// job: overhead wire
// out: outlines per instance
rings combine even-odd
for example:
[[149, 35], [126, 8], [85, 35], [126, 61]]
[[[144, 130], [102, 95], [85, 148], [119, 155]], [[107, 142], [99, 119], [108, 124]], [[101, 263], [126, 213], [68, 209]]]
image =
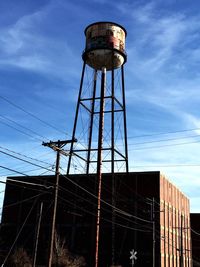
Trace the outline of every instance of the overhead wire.
[[[78, 206], [76, 207], [83, 211], [87, 213], [96, 217], [96, 214], [91, 212], [92, 211], [88, 211], [88, 210], [83, 208], [83, 207]], [[128, 229], [134, 230], [137, 231], [145, 232], [149, 232], [149, 231], [142, 229], [130, 227], [128, 227]], [[73, 204], [71, 201], [67, 200], [64, 198], [60, 196], [58, 196], [61, 200], [70, 204]], [[110, 223], [112, 223], [112, 221], [103, 217], [101, 217], [101, 219]], [[124, 228], [127, 228], [126, 226], [126, 225], [115, 223], [115, 224]]]
[[33, 135], [27, 133], [19, 129], [18, 129], [15, 127], [11, 125], [6, 123], [7, 122], [0, 121], [0, 123], [1, 123], [19, 132], [32, 138], [36, 140], [41, 142], [41, 139], [38, 138], [33, 136]]
[[52, 128], [57, 131], [63, 134], [67, 135], [67, 133], [56, 128], [56, 127], [40, 118], [34, 114], [21, 107], [15, 103], [14, 103], [5, 97], [1, 95], [0, 94], [0, 98], [11, 105], [27, 114], [37, 120], [49, 127]]
[[51, 167], [51, 163], [50, 165], [49, 163], [42, 160], [39, 160], [39, 159], [28, 156], [19, 152], [14, 151], [10, 149], [6, 148], [2, 146], [0, 146], [0, 148], [4, 150], [12, 153], [23, 157], [31, 160], [45, 164], [49, 166], [50, 167]]
[[[13, 175], [13, 173], [20, 174], [24, 176], [34, 176], [27, 173], [36, 172], [37, 172], [41, 170], [41, 168], [38, 168], [25, 170], [25, 172], [21, 172], [11, 168], [9, 168], [5, 166], [0, 165], [0, 169], [1, 168], [4, 170], [8, 170], [11, 172], [9, 173], [4, 173], [2, 174], [1, 172], [0, 177], [4, 177], [8, 176], [6, 177]], [[44, 171], [43, 174], [48, 172], [50, 171]], [[39, 176], [42, 175], [41, 173]]]
[[[45, 188], [45, 189], [49, 189], [54, 187], [52, 186], [48, 186], [40, 184], [32, 183], [23, 181], [15, 180], [8, 178], [7, 180], [7, 184], [9, 184], [9, 181], [18, 183], [24, 185], [24, 184], [27, 185], [32, 185]], [[94, 204], [94, 203], [89, 201], [86, 199], [82, 198], [78, 195], [60, 186], [59, 187], [60, 189], [64, 191], [68, 191], [67, 192], [72, 194], [79, 198], [81, 198], [83, 201], [83, 199], [88, 202], [90, 202], [90, 204]], [[19, 202], [9, 205], [10, 206], [15, 205], [28, 201], [28, 200], [34, 198], [32, 197], [27, 199], [26, 199], [21, 202]], [[0, 181], [0, 183], [2, 183], [6, 184], [6, 182], [4, 182]], [[124, 217], [121, 218], [125, 219]], [[30, 187], [25, 187], [28, 188]], [[28, 176], [27, 174], [26, 176]], [[51, 184], [53, 184], [52, 182]]]
[[[64, 132], [59, 130], [54, 126], [41, 119], [32, 113], [19, 106], [6, 98], [0, 95], [1, 100], [2, 99], [11, 105], [12, 105], [17, 108], [31, 116], [43, 123], [52, 128], [62, 133], [67, 134]], [[191, 131], [200, 130], [200, 128], [191, 128], [193, 129], [188, 129], [173, 131], [164, 132], [151, 134], [142, 135], [134, 136], [129, 136], [129, 139], [134, 138], [147, 137], [161, 135], [172, 134], [176, 133], [187, 132]], [[42, 136], [39, 134], [26, 127], [23, 126], [16, 122], [1, 115], [1, 117], [2, 117], [8, 120], [13, 122], [14, 123], [19, 125], [19, 126], [24, 128], [30, 131], [31, 131], [37, 135], [43, 137], [41, 138], [45, 138], [46, 137]], [[154, 141], [146, 142], [144, 143], [161, 142], [161, 140], [159, 141]], [[10, 127], [10, 126], [15, 129], [17, 129], [12, 126], [7, 124], [6, 125]], [[21, 132], [28, 135], [28, 134], [24, 132], [20, 131]], [[128, 144], [131, 145], [136, 145], [134, 144]], [[30, 137], [34, 137], [30, 135], [29, 135]], [[188, 138], [190, 137], [186, 137], [184, 138]], [[162, 141], [166, 141], [168, 140], [164, 140]], [[177, 139], [178, 138], [174, 139], [177, 140]], [[39, 140], [41, 141], [40, 138]], [[185, 144], [187, 143], [182, 143]], [[180, 144], [175, 144], [178, 145]], [[18, 128], [17, 130], [19, 130]], [[183, 139], [182, 137], [181, 139]]]
[[6, 262], [7, 261], [9, 256], [10, 256], [10, 254], [12, 251], [21, 233], [30, 215], [37, 201], [37, 198], [36, 198], [26, 217], [19, 231], [16, 236], [16, 237], [10, 248], [10, 249], [7, 254], [2, 264], [2, 266], [4, 266]]
[[134, 148], [134, 149], [129, 149], [129, 151], [133, 151], [134, 150], [134, 151], [138, 150], [155, 149], [166, 147], [171, 147], [176, 146], [187, 145], [191, 144], [200, 143], [200, 139], [199, 141], [195, 141], [180, 143], [169, 144], [157, 146], [147, 147]]
[[38, 136], [42, 138], [43, 139], [38, 139], [37, 137], [37, 139], [41, 141], [41, 140], [45, 141], [43, 140], [49, 140], [49, 139], [36, 132], [29, 128], [24, 126], [21, 124], [11, 119], [6, 117], [7, 116], [0, 115], [1, 118], [2, 116], [2, 118], [11, 122], [24, 129], [29, 131]]
[[[164, 205], [164, 210], [160, 210], [161, 204], [162, 203], [157, 202], [154, 198], [154, 203], [157, 204], [158, 208], [159, 206], [159, 211], [157, 212], [165, 212], [166, 209], [168, 213], [169, 211], [171, 214], [172, 210], [169, 206], [170, 205], [165, 206], [167, 205]], [[172, 245], [169, 241], [168, 242], [164, 236], [163, 239], [165, 243], [166, 243], [174, 249], [176, 249], [177, 251], [178, 247], [175, 247], [173, 243]], [[189, 230], [193, 231], [191, 227], [183, 227], [184, 230]], [[156, 231], [157, 235], [157, 238], [160, 239], [160, 232], [158, 231]], [[181, 226], [179, 227], [174, 227], [175, 229], [179, 231], [181, 230]], [[153, 200], [149, 199], [147, 200], [151, 201]], [[169, 235], [167, 239], [170, 239]], [[200, 233], [197, 233], [196, 231], [196, 233], [200, 235]], [[188, 224], [185, 221], [186, 225]], [[186, 247], [185, 250], [187, 250]], [[188, 236], [188, 233], [187, 234]], [[172, 242], [172, 239], [171, 240]]]
[[164, 135], [173, 134], [185, 132], [197, 131], [200, 130], [200, 128], [192, 128], [190, 129], [185, 129], [181, 130], [171, 131], [156, 133], [148, 134], [140, 135], [132, 136], [128, 136], [129, 139], [136, 138], [150, 137], [153, 136]]
[[15, 170], [4, 166], [0, 165], [0, 168], [11, 171], [17, 174], [21, 174], [22, 175], [27, 176], [25, 173], [18, 171]]
[[[121, 186], [122, 184], [125, 188], [127, 193], [127, 191], [130, 191], [131, 192], [131, 196], [135, 196], [133, 197], [137, 202], [137, 203], [139, 202], [143, 204], [149, 204], [147, 200], [144, 197], [134, 190], [133, 190], [131, 186], [127, 186], [123, 180], [123, 176], [122, 176], [119, 174], [118, 173], [117, 177], [119, 180], [119, 185]], [[110, 189], [103, 180], [102, 182], [102, 186], [103, 190], [107, 192], [111, 195], [112, 195], [112, 191]], [[120, 200], [124, 198], [125, 197], [127, 196], [120, 194], [119, 195], [119, 191], [116, 198], [120, 199]], [[87, 179], [90, 179], [92, 181], [93, 178], [89, 176], [87, 176]], [[145, 207], [144, 206], [142, 207], [142, 204], [140, 207], [140, 212], [141, 210], [141, 209]], [[119, 179], [120, 178], [121, 176], [121, 179]]]
[[[19, 158], [9, 154], [9, 153], [4, 152], [0, 151], [0, 152], [12, 157], [13, 157], [19, 160], [25, 161], [25, 162], [35, 166], [42, 167], [40, 168], [46, 169], [46, 170], [51, 172], [52, 170], [46, 168], [40, 165], [32, 163], [32, 162], [25, 160]], [[129, 214], [125, 212], [125, 214], [129, 216], [133, 216], [134, 218], [134, 216]], [[121, 210], [117, 210], [117, 211], [122, 213], [123, 215], [123, 211]], [[141, 218], [140, 219], [144, 221], [148, 222], [150, 222]], [[97, 198], [96, 196], [92, 194], [95, 198]], [[67, 178], [66, 176], [63, 177]], [[77, 186], [79, 186], [78, 183]], [[103, 199], [102, 202], [104, 202]], [[72, 182], [70, 179], [69, 180]]]
[[[166, 244], [171, 247], [177, 251], [181, 250], [179, 248], [179, 242], [176, 247], [174, 244], [170, 243], [170, 241], [173, 241], [173, 238], [170, 238], [169, 234], [166, 239], [165, 236], [161, 236], [160, 233], [160, 231], [158, 230], [156, 230], [156, 239], [159, 240], [160, 240], [160, 237], [163, 241], [164, 239], [165, 244], [166, 246]], [[157, 203], [160, 207], [160, 203], [159, 203], [154, 200], [156, 204]], [[182, 227], [177, 227], [175, 228], [180, 230], [181, 228]], [[186, 252], [187, 250], [188, 252], [187, 248], [184, 248]], [[170, 208], [168, 207], [167, 208], [170, 212]], [[188, 230], [191, 228], [187, 228]], [[151, 200], [150, 198], [149, 200]]]
[[31, 197], [24, 199], [20, 201], [15, 202], [7, 205], [5, 205], [2, 207], [0, 209], [5, 209], [15, 206], [19, 205], [23, 203], [29, 202], [29, 201], [38, 197], [47, 193], [48, 192], [43, 192], [41, 193], [40, 193]]
[[[122, 214], [124, 215], [123, 211], [120, 211], [121, 213]], [[140, 217], [141, 220], [145, 221], [145, 220], [144, 220], [141, 218]], [[148, 221], [146, 219], [146, 221], [146, 222], [150, 222]], [[51, 171], [53, 170], [49, 170], [47, 171]], [[103, 201], [106, 203], [108, 202]], [[127, 216], [126, 212], [125, 213]], [[26, 176], [28, 176], [27, 174]], [[43, 186], [42, 184], [41, 186]], [[63, 175], [62, 174], [62, 176], [63, 176]], [[10, 178], [10, 180], [11, 180], [11, 179]], [[22, 183], [23, 183], [23, 182], [22, 181]], [[77, 183], [77, 185], [78, 185], [78, 184]], [[49, 187], [48, 186], [48, 188], [49, 188]], [[96, 196], [95, 195], [95, 197], [96, 197]], [[137, 219], [138, 219], [138, 218], [137, 217]], [[118, 211], [118, 212], [119, 212], [119, 211]]]
[[[93, 205], [97, 206], [97, 203], [92, 202], [94, 201], [88, 200], [88, 199], [81, 196], [79, 196], [81, 195], [73, 192], [71, 191], [73, 190], [69, 190], [59, 185], [59, 190], [65, 192], [67, 192], [75, 196], [76, 196], [77, 199], [80, 199], [87, 202], [93, 206], [95, 206]], [[131, 222], [135, 224], [139, 224], [139, 225], [144, 227], [145, 228], [149, 228], [149, 227], [145, 225], [141, 225], [141, 223], [138, 223], [134, 221], [130, 221], [132, 220], [125, 218], [127, 217], [124, 217], [120, 214], [117, 215], [120, 217], [120, 218], [129, 222]], [[107, 209], [103, 207], [102, 206], [102, 210], [106, 211], [108, 213], [112, 214], [112, 211]]]
[[182, 167], [198, 167], [200, 166], [200, 162], [199, 164], [179, 164], [163, 165], [130, 165], [130, 168], [134, 168], [132, 169], [137, 168], [167, 168]]
[[[116, 211], [120, 212], [118, 213], [122, 212], [121, 213], [126, 215], [127, 216], [134, 217], [134, 216], [126, 212], [124, 214], [124, 211], [119, 211], [121, 210], [116, 209]], [[51, 172], [53, 171], [42, 166], [37, 165], [38, 166]], [[32, 163], [28, 161], [24, 161], [33, 165], [36, 165]], [[74, 182], [65, 176], [63, 176], [67, 179], [69, 179], [73, 184]], [[141, 217], [140, 219], [147, 222], [147, 220], [143, 220]], [[75, 183], [76, 185], [80, 187], [79, 185]], [[92, 193], [88, 191], [90, 195]], [[95, 198], [96, 198], [96, 196], [92, 194]], [[84, 190], [85, 190], [83, 187], [81, 188]], [[10, 155], [10, 156], [14, 156], [12, 155]], [[19, 159], [18, 156], [17, 159]], [[103, 199], [102, 202], [104, 202]], [[108, 204], [110, 205], [109, 202]], [[5, 154], [8, 154], [9, 155], [8, 153]], [[20, 160], [22, 160], [21, 158]], [[148, 222], [150, 222], [149, 220]]]
[[[14, 103], [8, 99], [1, 95], [0, 94], [0, 98], [12, 105], [16, 108], [17, 108], [29, 115], [43, 123], [52, 128], [60, 132], [68, 135], [68, 134], [64, 132], [59, 130], [54, 126], [41, 119], [34, 114], [26, 110], [18, 105]], [[31, 132], [45, 139], [48, 139], [43, 136], [28, 128], [18, 123], [13, 120], [6, 118], [8, 117], [2, 116], [0, 115], [2, 117], [5, 119], [6, 119]], [[1, 122], [12, 128], [24, 134], [41, 142], [42, 139], [38, 139], [38, 138], [29, 134], [28, 133], [16, 128], [17, 127], [15, 127], [4, 122]]]
[[8, 185], [22, 188], [27, 189], [34, 191], [45, 193], [47, 193], [47, 191], [43, 189], [43, 190], [38, 188], [32, 187], [29, 186], [29, 188], [27, 185], [23, 185], [19, 183], [15, 183], [15, 185], [13, 182], [5, 181], [7, 182], [1, 181], [0, 182], [1, 184], [5, 184], [5, 185], [9, 184]]
[[[127, 215], [126, 211], [125, 214], [124, 211], [121, 211], [123, 215], [124, 214]], [[49, 170], [47, 171], [52, 171], [50, 170]], [[140, 217], [139, 220], [141, 219]], [[29, 161], [29, 163], [30, 163], [30, 162]], [[84, 191], [85, 191], [85, 190], [84, 189]], [[130, 214], [129, 215], [130, 217]], [[138, 220], [138, 217], [137, 218]], [[146, 221], [146, 220], [145, 219], [145, 221]], [[148, 222], [149, 222], [149, 221], [148, 220]]]
[[191, 231], [195, 234], [199, 236], [200, 236], [200, 233], [195, 231], [195, 230], [191, 228]]
[[140, 145], [155, 143], [163, 142], [174, 141], [178, 140], [187, 139], [191, 138], [200, 137], [199, 133], [198, 135], [196, 134], [197, 135], [185, 136], [187, 137], [172, 138], [157, 140], [147, 141], [136, 143], [129, 143], [129, 146]]
[[[43, 219], [46, 218], [47, 215], [49, 211], [53, 204], [53, 200], [52, 200], [45, 211], [44, 215], [42, 212], [42, 217]], [[28, 236], [23, 240], [24, 248], [26, 245], [26, 244], [28, 241], [31, 235], [33, 235], [33, 234], [35, 231], [34, 227], [32, 231], [31, 230]]]
[[[8, 168], [4, 166], [0, 166], [1, 167], [6, 168], [4, 169], [9, 169], [9, 170], [18, 174], [24, 175], [24, 177], [33, 177], [31, 176], [26, 174], [28, 173], [22, 173], [17, 171], [13, 169]], [[40, 178], [37, 178], [43, 175], [47, 172], [52, 172], [54, 170], [47, 170], [46, 172], [46, 168], [45, 167], [45, 172], [43, 172], [40, 174], [36, 176], [34, 176], [34, 180], [35, 179], [40, 181]], [[54, 184], [50, 184], [49, 186], [42, 184], [38, 184], [38, 183], [36, 184], [32, 183], [32, 185], [36, 185], [37, 187], [37, 185], [45, 188], [48, 189], [52, 188], [52, 185]], [[4, 183], [4, 184], [8, 183], [9, 185], [9, 179], [12, 180], [10, 179], [12, 178], [7, 178], [7, 182], [1, 181], [0, 182], [0, 183]], [[25, 184], [28, 184], [28, 182], [22, 181], [18, 181], [18, 183]], [[38, 189], [31, 188], [33, 189], [31, 190], [34, 190], [38, 191]], [[43, 167], [41, 165], [40, 171]], [[20, 186], [18, 185], [14, 184], [16, 185], [14, 186]], [[13, 179], [13, 181], [17, 181], [15, 180]], [[25, 188], [24, 184], [23, 186]], [[29, 186], [28, 188], [30, 188]], [[41, 189], [40, 191], [42, 191]], [[44, 192], [46, 192], [45, 190]]]
[[[50, 166], [50, 164], [41, 160], [36, 159], [25, 155], [21, 153], [17, 152], [14, 151], [1, 146], [1, 148], [12, 153], [19, 155], [32, 160], [37, 161], [41, 163], [46, 164]], [[27, 135], [30, 136], [30, 137], [40, 141], [41, 143], [42, 139], [35, 138], [35, 137], [27, 133], [16, 128], [12, 126], [7, 124], [8, 123], [2, 122], [3, 123], [10, 127], [15, 129], [21, 132], [22, 133]], [[30, 129], [21, 125], [22, 124], [17, 123], [16, 124], [28, 130], [33, 132], [34, 134], [38, 135], [40, 134], [38, 134]], [[13, 122], [14, 124], [15, 122], [14, 121], [7, 118], [8, 120]], [[43, 138], [48, 139], [46, 138], [45, 137], [40, 135]], [[0, 115], [2, 117], [6, 119], [5, 117]]]
[[19, 183], [28, 185], [32, 185], [45, 188], [46, 189], [51, 189], [55, 187], [51, 186], [48, 186], [40, 184], [28, 182], [18, 180], [10, 179], [12, 178], [7, 178], [7, 182], [8, 181]]
[[[146, 220], [134, 215], [120, 209], [112, 205], [106, 201], [105, 202], [102, 198], [101, 201], [101, 202], [115, 209], [115, 211], [123, 215], [126, 215], [128, 217], [137, 219], [144, 222], [152, 223], [152, 221]], [[88, 190], [78, 184], [72, 180], [68, 177], [64, 175], [60, 175], [63, 177], [79, 188], [85, 192], [86, 192], [90, 195], [96, 199], [97, 199], [97, 196], [92, 193]]]
[[[112, 206], [112, 205], [103, 200], [102, 201], [102, 202], [109, 206], [110, 206], [116, 210], [116, 212], [117, 212], [123, 215], [135, 218], [136, 219], [146, 222], [152, 222], [147, 220], [146, 220], [133, 215], [122, 210]], [[32, 165], [37, 166], [52, 172], [53, 171], [37, 164], [35, 164], [29, 161], [25, 160], [23, 160], [6, 152], [2, 152], [0, 149], [0, 152], [7, 155], [23, 161]], [[64, 177], [69, 180], [69, 181], [73, 183], [80, 188], [94, 197], [97, 198], [97, 196], [96, 196], [76, 183], [64, 175], [61, 175]]]
[[[145, 229], [140, 229], [132, 227], [129, 227], [129, 226], [117, 223], [114, 224], [117, 225], [121, 227], [123, 227], [127, 229], [138, 231], [146, 232], [150, 232], [152, 231], [143, 230]], [[102, 219], [109, 222], [110, 222], [112, 221], [104, 218]], [[168, 244], [173, 247], [174, 247], [173, 244]], [[72, 202], [71, 203], [72, 205]]]
[[4, 154], [11, 157], [24, 162], [32, 165], [38, 167], [45, 169], [49, 171], [51, 171], [51, 170], [45, 167], [35, 163], [29, 161], [18, 157], [8, 153], [4, 151], [0, 150], [0, 153]]

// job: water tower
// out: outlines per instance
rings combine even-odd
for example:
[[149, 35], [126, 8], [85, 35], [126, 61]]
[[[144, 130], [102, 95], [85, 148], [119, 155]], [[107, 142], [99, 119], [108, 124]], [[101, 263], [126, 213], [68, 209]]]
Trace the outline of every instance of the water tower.
[[67, 174], [77, 173], [86, 174], [96, 174], [98, 183], [97, 187], [98, 189], [97, 197], [98, 201], [97, 207], [95, 267], [98, 267], [99, 260], [98, 257], [100, 232], [101, 208], [102, 172], [111, 173], [112, 183], [112, 228], [112, 255], [111, 265], [115, 266], [115, 217], [116, 191], [115, 172], [128, 172], [128, 159], [125, 98], [124, 75], [124, 70], [123, 66], [127, 59], [125, 47], [126, 30], [118, 24], [110, 22], [98, 22], [90, 25], [85, 30], [86, 42], [85, 49], [82, 55], [83, 62], [83, 66], [77, 105], [73, 130], [72, 139], [76, 138], [78, 142], [71, 145], [68, 163]]
[[101, 166], [102, 171], [111, 173], [128, 171], [128, 159], [127, 140], [126, 117], [125, 95], [124, 80], [124, 70], [123, 66], [127, 59], [125, 47], [126, 30], [118, 24], [111, 22], [98, 22], [90, 25], [85, 29], [86, 42], [85, 49], [82, 55], [83, 62], [83, 66], [77, 105], [72, 136], [72, 138], [77, 138], [78, 142], [71, 145], [67, 171], [67, 174], [74, 173], [98, 173]]

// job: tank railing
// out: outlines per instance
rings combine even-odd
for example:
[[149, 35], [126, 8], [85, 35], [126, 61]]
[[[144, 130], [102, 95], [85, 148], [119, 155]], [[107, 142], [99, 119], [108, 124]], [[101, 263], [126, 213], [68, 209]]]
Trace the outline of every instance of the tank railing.
[[95, 48], [91, 48], [89, 49], [85, 48], [82, 53], [82, 58], [84, 54], [88, 52], [90, 52], [96, 50], [105, 50], [105, 49], [117, 52], [125, 58], [125, 62], [126, 61], [127, 55], [126, 51], [123, 49], [119, 50], [115, 48], [105, 47], [93, 47]]

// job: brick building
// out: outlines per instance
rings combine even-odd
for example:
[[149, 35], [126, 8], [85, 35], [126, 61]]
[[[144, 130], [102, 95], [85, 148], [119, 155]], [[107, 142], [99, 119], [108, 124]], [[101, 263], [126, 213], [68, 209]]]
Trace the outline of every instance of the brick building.
[[[137, 251], [137, 260], [134, 266], [152, 266], [155, 259], [155, 267], [173, 267], [178, 266], [191, 267], [191, 248], [190, 229], [189, 200], [171, 183], [159, 172], [133, 172], [128, 174], [124, 173], [115, 174], [115, 194], [112, 196], [113, 188], [112, 178], [110, 174], [104, 174], [103, 179], [100, 230], [99, 257], [99, 267], [111, 266], [113, 257], [116, 265], [130, 266], [130, 250]], [[6, 188], [2, 218], [1, 237], [1, 263], [3, 262], [16, 237], [20, 233], [13, 248], [22, 246], [28, 251], [29, 255], [33, 255], [40, 203], [44, 204], [39, 238], [37, 262], [45, 267], [49, 240], [49, 231], [51, 224], [53, 187], [55, 176], [38, 176], [36, 177], [16, 177], [7, 183]], [[65, 238], [69, 250], [75, 254], [84, 256], [89, 267], [94, 266], [95, 243], [96, 234], [97, 190], [97, 181], [95, 175], [72, 175], [68, 177], [60, 176], [59, 196], [56, 229], [60, 236]]]
[[180, 190], [167, 180], [164, 176], [160, 176], [160, 203], [161, 207], [160, 218], [160, 224], [161, 262], [161, 266], [191, 266], [191, 245], [190, 222], [190, 212], [189, 201]]

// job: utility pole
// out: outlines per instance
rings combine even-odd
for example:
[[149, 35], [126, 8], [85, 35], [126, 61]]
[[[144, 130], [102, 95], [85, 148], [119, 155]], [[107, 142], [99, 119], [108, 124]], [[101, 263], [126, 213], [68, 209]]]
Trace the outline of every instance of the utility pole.
[[153, 236], [153, 242], [152, 246], [153, 245], [152, 247], [153, 251], [152, 250], [153, 254], [153, 262], [152, 266], [155, 267], [155, 252], [156, 238], [155, 223], [155, 200], [153, 196], [152, 200], [151, 209], [151, 216], [153, 231], [152, 235], [153, 234], [152, 238]]
[[[179, 253], [179, 266], [181, 267], [186, 266], [186, 262], [184, 266], [183, 256], [185, 252], [186, 254], [186, 251], [191, 251], [189, 250], [187, 250], [186, 244], [184, 244], [185, 242], [183, 244], [183, 239], [184, 239], [183, 235], [183, 231], [190, 229], [189, 227], [184, 227], [183, 224], [184, 215], [182, 214], [181, 213], [180, 220], [180, 228], [179, 226], [177, 227], [173, 227], [177, 229], [178, 229], [180, 238], [179, 239], [179, 248], [178, 246], [177, 250]], [[189, 263], [188, 261], [188, 266], [190, 266]], [[188, 257], [189, 259], [189, 256]]]
[[48, 261], [48, 267], [51, 267], [52, 265], [53, 248], [55, 233], [55, 225], [57, 209], [58, 193], [59, 186], [60, 168], [60, 156], [61, 148], [65, 145], [69, 143], [72, 143], [78, 141], [75, 139], [73, 140], [67, 140], [61, 141], [59, 140], [55, 142], [51, 141], [47, 143], [45, 143], [43, 142], [42, 146], [47, 146], [51, 148], [56, 151], [57, 151], [56, 166], [55, 176], [56, 176], [55, 190], [54, 199], [54, 203], [53, 212], [51, 229], [50, 244], [49, 254]]
[[36, 267], [37, 252], [38, 248], [39, 235], [40, 231], [41, 221], [43, 209], [43, 202], [41, 202], [40, 206], [39, 217], [37, 226], [36, 239], [34, 251], [34, 254], [32, 267]]
[[183, 216], [181, 213], [181, 219], [180, 234], [180, 261], [179, 266], [182, 267], [183, 267]]
[[153, 253], [152, 260], [152, 266], [155, 267], [156, 265], [156, 225], [155, 214], [158, 213], [164, 212], [164, 210], [160, 210], [156, 211], [155, 208], [155, 204], [156, 202], [154, 196], [152, 199], [148, 198], [147, 198], [150, 202], [151, 203], [147, 203], [151, 205], [151, 213], [152, 229], [152, 241], [153, 239], [152, 248], [152, 255]]

